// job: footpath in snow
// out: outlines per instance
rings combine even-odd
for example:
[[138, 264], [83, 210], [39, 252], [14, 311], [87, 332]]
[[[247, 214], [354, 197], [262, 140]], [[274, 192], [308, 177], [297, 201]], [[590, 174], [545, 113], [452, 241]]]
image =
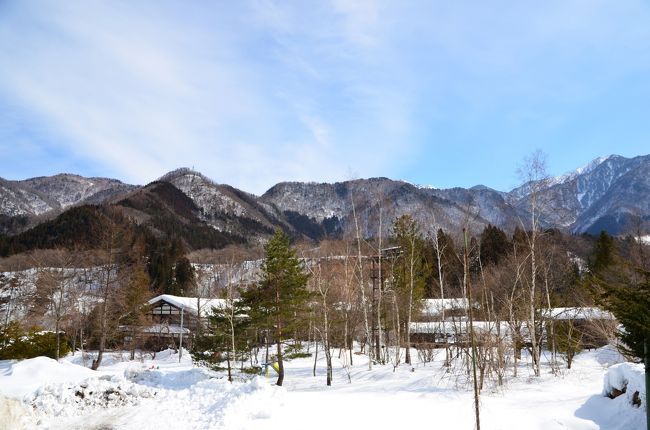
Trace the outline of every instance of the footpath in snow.
[[[440, 360], [412, 367], [401, 365], [394, 371], [392, 365], [376, 366], [369, 372], [366, 356], [354, 355], [354, 365], [346, 369], [335, 353], [333, 387], [325, 386], [324, 361], [318, 360], [317, 377], [313, 377], [313, 358], [296, 359], [286, 363], [285, 387], [276, 387], [274, 377], [252, 377], [229, 384], [224, 373], [194, 366], [187, 352], [179, 364], [178, 353], [163, 350], [155, 359], [145, 358], [140, 361], [128, 361], [119, 354], [109, 355], [104, 365], [96, 372], [85, 368], [78, 353], [59, 362], [43, 357], [21, 361], [0, 361], [0, 429], [184, 429], [251, 429], [414, 428], [433, 425], [443, 428], [472, 429], [474, 425], [473, 400], [464, 372], [443, 367]], [[610, 347], [581, 354], [575, 359], [572, 370], [563, 370], [559, 376], [552, 375], [546, 367], [541, 378], [532, 377], [524, 361], [516, 378], [508, 377], [505, 387], [485, 389], [480, 398], [482, 429], [582, 429], [643, 430], [645, 426], [645, 408], [632, 406], [633, 392], [642, 388], [642, 367], [628, 364], [617, 364], [621, 358]], [[620, 390], [625, 386], [627, 391], [613, 400], [604, 395], [613, 388]], [[645, 405], [645, 393], [641, 392], [641, 400]]]

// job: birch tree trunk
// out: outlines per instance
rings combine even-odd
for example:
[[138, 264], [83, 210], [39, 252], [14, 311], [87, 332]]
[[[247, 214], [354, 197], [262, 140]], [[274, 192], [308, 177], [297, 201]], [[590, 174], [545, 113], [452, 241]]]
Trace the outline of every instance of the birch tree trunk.
[[364, 326], [366, 338], [366, 345], [368, 345], [368, 370], [372, 370], [372, 345], [371, 336], [368, 318], [367, 302], [365, 292], [365, 285], [363, 273], [362, 256], [360, 231], [354, 201], [355, 200], [351, 198], [355, 227], [357, 247], [357, 261], [359, 285], [361, 296], [361, 303], [364, 321]]

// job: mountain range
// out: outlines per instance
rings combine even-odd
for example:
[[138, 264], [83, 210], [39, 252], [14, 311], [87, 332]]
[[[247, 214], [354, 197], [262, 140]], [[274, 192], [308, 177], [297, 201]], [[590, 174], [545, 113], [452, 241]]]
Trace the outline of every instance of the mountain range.
[[303, 236], [314, 240], [351, 233], [358, 227], [365, 237], [389, 233], [394, 218], [405, 213], [411, 214], [428, 233], [438, 228], [455, 229], [468, 223], [475, 230], [490, 224], [509, 230], [526, 225], [530, 217], [530, 196], [534, 189], [540, 208], [540, 218], [543, 226], [560, 228], [573, 233], [597, 233], [604, 229], [613, 234], [624, 234], [641, 227], [646, 234], [650, 220], [650, 155], [629, 158], [613, 155], [594, 160], [586, 166], [565, 175], [523, 185], [508, 192], [498, 191], [485, 186], [443, 189], [417, 186], [403, 181], [382, 178], [360, 179], [334, 183], [281, 182], [259, 197], [225, 184], [217, 184], [202, 174], [186, 168], [177, 169], [144, 186], [129, 185], [115, 179], [91, 178], [68, 174], [14, 181], [0, 179], [0, 233], [6, 236], [19, 236], [40, 225], [54, 223], [67, 212], [80, 207], [118, 207], [131, 219], [156, 231], [171, 234], [182, 231], [191, 247], [217, 247], [234, 242], [259, 242], [279, 227], [297, 237]]

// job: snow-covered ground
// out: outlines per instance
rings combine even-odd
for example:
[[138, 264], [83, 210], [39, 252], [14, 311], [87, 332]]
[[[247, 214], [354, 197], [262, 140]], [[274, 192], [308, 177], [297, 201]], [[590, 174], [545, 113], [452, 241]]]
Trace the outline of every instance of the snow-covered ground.
[[[88, 370], [79, 354], [58, 362], [44, 357], [21, 361], [0, 361], [0, 428], [81, 429], [257, 429], [416, 428], [420, 426], [443, 428], [472, 429], [474, 425], [473, 398], [464, 377], [441, 366], [442, 354], [432, 363], [418, 363], [413, 368], [403, 365], [394, 372], [392, 365], [376, 366], [369, 372], [365, 355], [354, 355], [354, 365], [347, 372], [335, 353], [333, 386], [325, 387], [324, 362], [319, 359], [316, 378], [312, 376], [313, 358], [296, 359], [286, 363], [285, 387], [276, 387], [274, 377], [253, 377], [230, 384], [223, 373], [193, 366], [188, 353], [179, 363], [178, 354], [165, 350], [152, 359], [149, 355], [132, 362], [117, 354], [108, 356], [99, 372]], [[632, 430], [645, 428], [645, 409], [631, 406], [628, 394], [612, 400], [604, 396], [604, 387], [618, 387], [630, 378], [630, 386], [636, 389], [638, 369], [629, 365], [613, 367], [612, 371], [604, 380], [608, 367], [620, 362], [620, 357], [611, 347], [579, 354], [572, 368], [554, 377], [546, 367], [541, 378], [533, 378], [523, 361], [518, 378], [509, 378], [505, 387], [485, 389], [481, 397], [481, 428], [486, 429], [609, 429]]]

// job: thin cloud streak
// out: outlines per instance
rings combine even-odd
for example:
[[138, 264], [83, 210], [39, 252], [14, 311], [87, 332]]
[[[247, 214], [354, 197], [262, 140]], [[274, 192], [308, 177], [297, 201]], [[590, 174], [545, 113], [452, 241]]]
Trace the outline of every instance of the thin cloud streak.
[[[28, 139], [21, 129], [42, 137], [36, 144], [50, 146], [131, 182], [145, 183], [178, 166], [192, 166], [214, 179], [259, 194], [275, 183], [283, 180], [322, 181], [345, 180], [349, 170], [364, 176], [399, 176], [414, 182], [463, 185], [462, 180], [489, 183], [491, 172], [484, 166], [487, 153], [501, 162], [490, 167], [511, 170], [521, 156], [548, 140], [551, 157], [555, 146], [567, 146], [561, 138], [577, 114], [600, 102], [624, 80], [650, 71], [650, 8], [642, 2], [555, 1], [539, 6], [521, 3], [429, 2], [404, 3], [375, 0], [306, 3], [254, 0], [242, 2], [188, 6], [179, 2], [7, 2], [0, 11], [0, 95], [0, 113], [19, 125], [0, 129], [0, 153], [9, 151], [11, 143]], [[457, 176], [460, 155], [472, 175]], [[36, 164], [48, 162], [32, 149], [24, 148]], [[591, 150], [582, 143], [576, 144], [583, 152]], [[497, 188], [508, 180], [495, 178]], [[527, 130], [533, 138], [519, 139]]]

